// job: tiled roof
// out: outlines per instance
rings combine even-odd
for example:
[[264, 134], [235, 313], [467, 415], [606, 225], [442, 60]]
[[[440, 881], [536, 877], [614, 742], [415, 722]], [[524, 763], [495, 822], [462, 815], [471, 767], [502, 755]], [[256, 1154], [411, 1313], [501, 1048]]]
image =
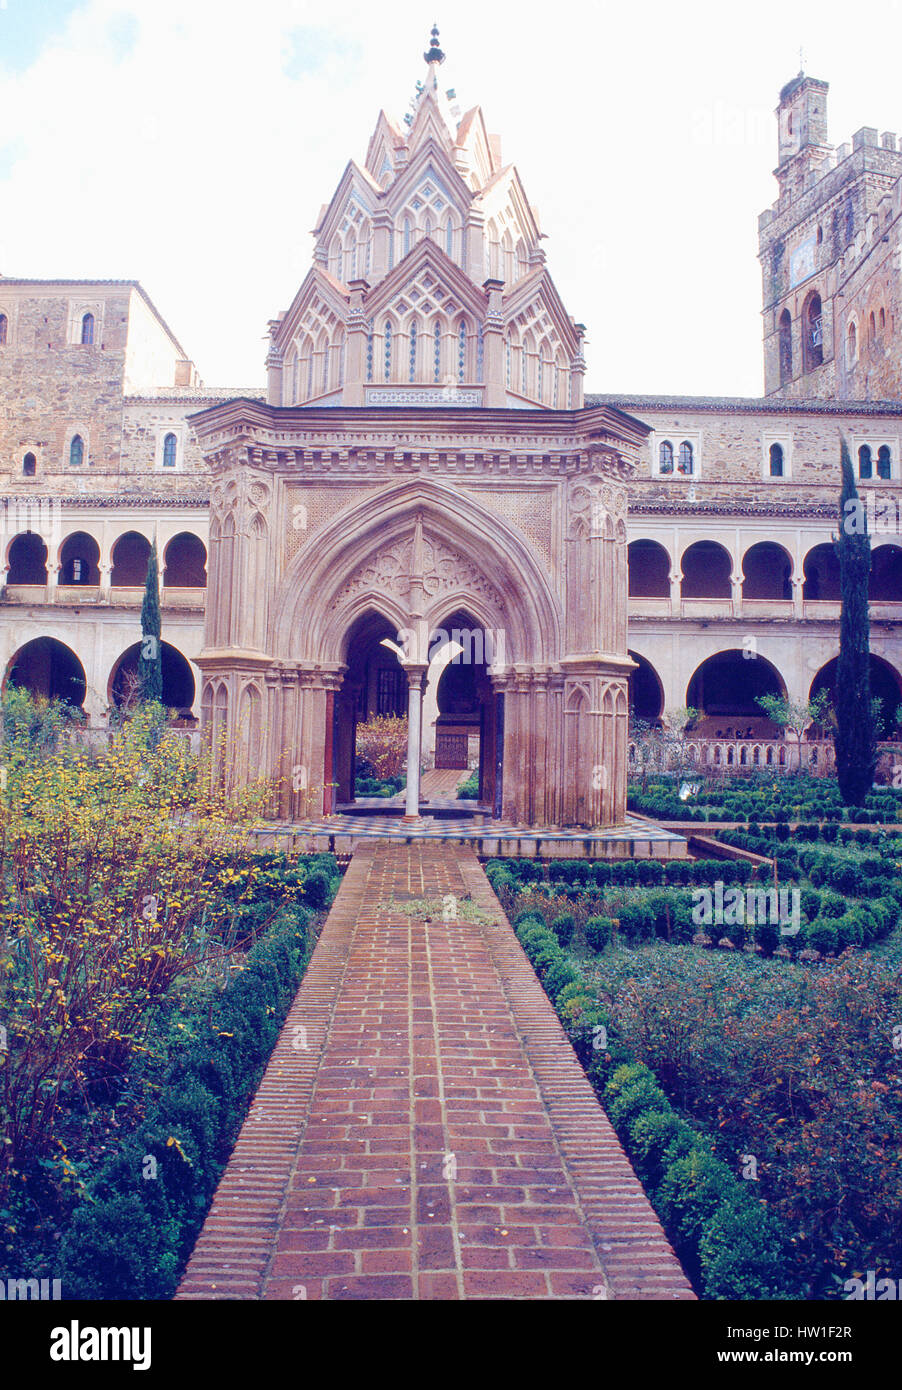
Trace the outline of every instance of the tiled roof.
[[93, 508], [134, 507], [163, 507], [185, 506], [209, 507], [209, 494], [172, 494], [166, 495], [118, 492], [106, 494], [96, 492], [89, 495], [81, 494], [54, 494], [43, 491], [39, 493], [0, 494], [0, 503], [17, 502], [21, 501], [30, 503], [47, 501], [58, 502], [67, 507]]
[[251, 388], [243, 387], [172, 387], [158, 388], [153, 392], [124, 396], [124, 404], [137, 404], [169, 402], [187, 402], [208, 401], [216, 403], [233, 399], [247, 399], [265, 402], [266, 391], [265, 387], [256, 386]]
[[609, 406], [629, 411], [672, 409], [718, 413], [765, 414], [880, 415], [902, 415], [902, 401], [824, 400], [791, 401], [776, 398], [642, 395], [588, 394], [584, 397], [586, 406]]

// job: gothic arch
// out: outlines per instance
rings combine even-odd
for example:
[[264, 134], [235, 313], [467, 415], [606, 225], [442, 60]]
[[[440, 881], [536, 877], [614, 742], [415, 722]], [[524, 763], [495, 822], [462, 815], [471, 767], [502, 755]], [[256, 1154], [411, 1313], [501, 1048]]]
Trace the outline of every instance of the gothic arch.
[[367, 564], [412, 536], [417, 515], [421, 516], [425, 533], [465, 562], [459, 584], [453, 582], [453, 563], [443, 557], [441, 566], [448, 581], [439, 592], [427, 593], [425, 609], [427, 620], [454, 604], [467, 607], [487, 626], [505, 628], [509, 661], [555, 661], [562, 651], [561, 615], [546, 578], [524, 538], [497, 515], [438, 483], [419, 481], [406, 483], [350, 509], [317, 534], [316, 545], [305, 547], [289, 567], [273, 597], [273, 654], [278, 658], [332, 663], [341, 661], [341, 638], [356, 613], [375, 606], [400, 628], [410, 625], [410, 610], [400, 581], [394, 590], [364, 575]]

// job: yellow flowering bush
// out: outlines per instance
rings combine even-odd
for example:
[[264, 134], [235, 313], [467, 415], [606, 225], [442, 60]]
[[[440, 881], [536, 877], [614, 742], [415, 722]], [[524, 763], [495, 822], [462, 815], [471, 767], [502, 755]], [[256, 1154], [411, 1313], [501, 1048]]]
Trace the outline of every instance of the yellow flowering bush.
[[253, 872], [235, 865], [246, 850], [250, 830], [263, 812], [271, 789], [261, 782], [239, 791], [227, 791], [211, 774], [210, 759], [192, 753], [187, 742], [160, 720], [160, 711], [149, 705], [116, 732], [108, 752], [98, 756], [73, 743], [36, 753], [33, 742], [7, 737], [0, 797], [0, 1188], [19, 1156], [38, 1158], [56, 1148], [55, 1124], [63, 1100], [104, 1095], [142, 1046], [157, 1005], [178, 979], [207, 971], [230, 950], [220, 931], [230, 908], [248, 895]]

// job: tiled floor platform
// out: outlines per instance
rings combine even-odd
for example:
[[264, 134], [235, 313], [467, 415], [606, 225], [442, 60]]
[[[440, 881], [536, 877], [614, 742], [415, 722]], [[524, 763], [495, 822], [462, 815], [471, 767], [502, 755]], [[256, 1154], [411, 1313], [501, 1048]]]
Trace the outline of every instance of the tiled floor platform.
[[592, 830], [528, 827], [489, 819], [487, 814], [452, 817], [424, 814], [416, 825], [403, 822], [401, 814], [339, 814], [319, 820], [265, 824], [254, 833], [259, 846], [306, 852], [332, 852], [343, 856], [374, 840], [393, 843], [446, 842], [470, 846], [479, 857], [507, 856], [553, 858], [684, 858], [688, 852], [686, 836], [630, 814], [624, 825], [607, 829]]
[[[472, 849], [430, 839], [404, 845], [371, 838], [356, 851], [217, 1192], [179, 1290], [181, 1299], [688, 1299], [694, 1296], [523, 951], [502, 915]], [[453, 898], [458, 920], [443, 920]]]

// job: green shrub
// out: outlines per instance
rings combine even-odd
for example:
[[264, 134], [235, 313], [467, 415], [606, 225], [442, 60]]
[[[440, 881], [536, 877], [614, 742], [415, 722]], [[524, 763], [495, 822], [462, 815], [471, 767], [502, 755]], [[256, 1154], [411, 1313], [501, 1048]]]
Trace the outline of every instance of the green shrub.
[[562, 947], [567, 949], [571, 942], [575, 927], [575, 917], [569, 913], [563, 913], [554, 918], [550, 925]]
[[620, 1090], [607, 1104], [607, 1112], [612, 1123], [619, 1133], [628, 1129], [631, 1121], [644, 1111], [668, 1111], [670, 1106], [663, 1091], [652, 1076], [638, 1078], [630, 1085]]
[[522, 911], [516, 915], [513, 921], [513, 926], [519, 935], [519, 928], [528, 922], [537, 924], [543, 927], [547, 927], [547, 923], [545, 918], [541, 911], [535, 908], [530, 908]]
[[655, 931], [655, 917], [647, 902], [642, 899], [626, 903], [619, 911], [619, 928], [622, 935], [628, 940], [639, 940], [651, 937]]
[[584, 930], [587, 944], [592, 951], [599, 952], [603, 951], [610, 942], [613, 930], [613, 922], [611, 918], [603, 916], [593, 916], [586, 921]]
[[676, 1159], [665, 1172], [657, 1194], [660, 1215], [673, 1239], [677, 1252], [689, 1267], [689, 1272], [697, 1274], [699, 1270], [699, 1248], [704, 1230], [725, 1198], [738, 1181], [724, 1163], [711, 1154], [695, 1150], [683, 1157]]
[[576, 971], [562, 955], [559, 959], [550, 964], [544, 976], [543, 985], [550, 998], [556, 1003], [562, 990], [578, 982], [579, 978]]
[[703, 1292], [706, 1298], [716, 1300], [738, 1300], [786, 1299], [799, 1296], [799, 1291], [791, 1287], [784, 1272], [788, 1264], [786, 1244], [780, 1234], [779, 1229], [762, 1204], [740, 1187], [725, 1196], [701, 1232], [698, 1253]]
[[659, 1186], [665, 1168], [668, 1147], [677, 1137], [683, 1123], [673, 1110], [649, 1110], [641, 1111], [631, 1122], [628, 1130], [630, 1156], [645, 1186], [652, 1192]]
[[822, 917], [802, 930], [806, 945], [824, 954], [833, 954], [837, 951], [838, 937], [836, 920]]

